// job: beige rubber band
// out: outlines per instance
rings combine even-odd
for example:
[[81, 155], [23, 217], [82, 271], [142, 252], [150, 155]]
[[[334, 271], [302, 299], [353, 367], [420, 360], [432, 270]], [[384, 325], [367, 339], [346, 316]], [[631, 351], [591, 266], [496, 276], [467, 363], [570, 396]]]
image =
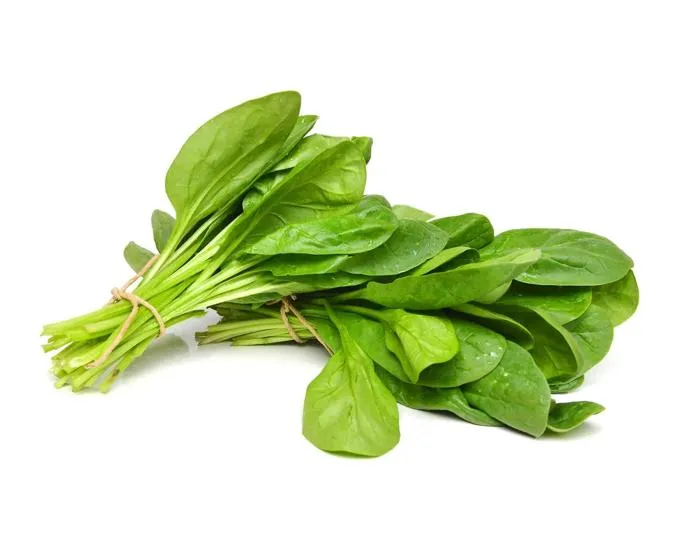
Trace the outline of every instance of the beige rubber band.
[[159, 256], [156, 255], [151, 258], [139, 272], [125, 283], [121, 288], [115, 288], [110, 291], [112, 296], [107, 305], [111, 304], [124, 300], [128, 301], [132, 306], [131, 311], [113, 340], [105, 350], [95, 361], [87, 365], [88, 369], [96, 368], [106, 361], [124, 337], [135, 318], [141, 305], [150, 311], [158, 323], [159, 329], [158, 338], [166, 333], [166, 328], [163, 320], [159, 312], [149, 302], [133, 293], [127, 291], [127, 289], [143, 276], [153, 265]]

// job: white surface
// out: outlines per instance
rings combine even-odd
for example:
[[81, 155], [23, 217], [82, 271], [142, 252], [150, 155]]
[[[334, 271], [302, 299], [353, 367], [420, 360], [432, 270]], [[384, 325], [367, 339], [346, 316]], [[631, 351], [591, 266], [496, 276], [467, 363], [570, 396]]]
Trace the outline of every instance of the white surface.
[[[673, 2], [287, 2], [188, 2], [180, 9], [167, 2], [9, 2], [0, 7], [2, 195], [2, 388], [0, 392], [0, 537], [5, 538], [314, 538], [422, 538], [435, 532], [450, 538], [577, 538], [614, 537], [677, 538], [678, 299], [677, 183], [680, 171], [679, 5]], [[168, 352], [140, 362], [107, 396], [53, 390], [38, 336], [42, 323], [78, 314], [106, 300], [108, 290], [129, 277], [120, 252], [130, 238], [150, 244], [149, 215], [153, 207], [170, 208], [163, 191], [164, 172], [186, 137], [207, 118], [246, 99], [289, 87], [302, 92], [304, 112], [321, 114], [318, 131], [375, 137], [368, 190], [445, 215], [477, 210], [489, 216], [498, 230], [527, 226], [569, 227], [592, 231], [612, 238], [634, 258], [643, 298], [637, 316], [618, 330], [612, 352], [575, 397], [601, 401], [608, 409], [573, 436], [535, 441], [507, 430], [476, 427], [448, 417], [401, 409], [402, 442], [390, 454], [375, 460], [343, 459], [319, 452], [300, 435], [303, 390], [324, 363], [321, 352], [293, 347]]]

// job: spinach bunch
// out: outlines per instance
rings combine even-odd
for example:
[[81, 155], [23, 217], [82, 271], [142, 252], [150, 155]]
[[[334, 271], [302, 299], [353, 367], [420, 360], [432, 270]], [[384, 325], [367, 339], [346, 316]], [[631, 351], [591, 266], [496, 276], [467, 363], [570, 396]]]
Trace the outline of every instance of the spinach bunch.
[[[152, 263], [133, 295], [155, 308], [166, 328], [204, 313], [207, 307], [226, 301], [276, 299], [289, 294], [358, 285], [369, 278], [352, 272], [313, 269], [296, 275], [280, 270], [308, 257], [319, 257], [327, 261], [355, 258], [386, 243], [401, 224], [385, 200], [378, 196], [364, 196], [366, 169], [372, 142], [370, 138], [307, 135], [316, 122], [316, 116], [299, 116], [300, 96], [295, 92], [282, 92], [244, 103], [213, 118], [197, 130], [182, 147], [166, 175], [166, 192], [177, 214], [174, 218], [165, 212], [155, 211], [151, 219], [157, 254], [132, 242], [124, 250], [125, 258], [135, 271]], [[149, 309], [141, 309], [131, 318], [131, 302], [118, 301], [76, 318], [44, 326], [43, 335], [50, 336], [44, 350], [57, 351], [52, 360], [58, 386], [69, 385], [75, 390], [98, 386], [103, 391], [142, 354], [159, 333], [159, 322]]]
[[[333, 353], [324, 370], [309, 384], [304, 406], [303, 433], [316, 446], [327, 451], [376, 456], [389, 451], [399, 440], [397, 403], [420, 410], [447, 411], [471, 423], [488, 426], [504, 425], [537, 438], [547, 432], [561, 433], [572, 430], [604, 407], [584, 400], [557, 404], [550, 396], [576, 390], [583, 382], [585, 373], [604, 358], [613, 340], [613, 328], [633, 315], [639, 298], [630, 258], [606, 238], [572, 230], [532, 229], [508, 231], [495, 237], [489, 220], [475, 213], [439, 219], [407, 207], [393, 207], [394, 214], [440, 228], [446, 237], [438, 252], [414, 267], [393, 273], [394, 266], [412, 242], [395, 234], [383, 246], [359, 256], [371, 263], [372, 279], [347, 292], [339, 290], [299, 295], [295, 303], [306, 321], [313, 325]], [[239, 346], [286, 342], [293, 339], [274, 305], [227, 303], [215, 307], [224, 319], [196, 336], [200, 345], [227, 341]], [[315, 338], [297, 316], [288, 321], [300, 340], [311, 341]]]
[[105, 392], [166, 328], [215, 308], [224, 319], [196, 336], [200, 344], [227, 342], [244, 346], [320, 339], [332, 354], [326, 366], [307, 388], [302, 429], [309, 440], [323, 450], [371, 456], [383, 455], [399, 441], [398, 403], [417, 409], [447, 411], [476, 425], [503, 425], [534, 436], [573, 429], [603, 408], [592, 402], [555, 403], [550, 396], [573, 391], [583, 383], [585, 374], [605, 357], [613, 338], [613, 329], [634, 313], [639, 296], [630, 258], [609, 240], [590, 233], [552, 229], [521, 229], [496, 235], [488, 218], [474, 213], [439, 218], [406, 205], [393, 206], [382, 196], [365, 194], [366, 170], [373, 144], [369, 137], [339, 137], [310, 133], [318, 117], [300, 114], [300, 95], [295, 92], [280, 92], [241, 104], [209, 120], [186, 141], [168, 170], [164, 187], [176, 215], [157, 210], [150, 216], [155, 250], [130, 241], [123, 255], [141, 282], [133, 291], [113, 289], [113, 301], [95, 311], [43, 327], [58, 387], [68, 385], [75, 391], [96, 387]]

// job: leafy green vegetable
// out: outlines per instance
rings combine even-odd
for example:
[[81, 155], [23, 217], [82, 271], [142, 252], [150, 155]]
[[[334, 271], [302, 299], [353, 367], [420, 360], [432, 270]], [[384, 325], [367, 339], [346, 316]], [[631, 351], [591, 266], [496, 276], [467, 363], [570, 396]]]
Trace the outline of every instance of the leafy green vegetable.
[[298, 117], [300, 106], [300, 95], [296, 92], [281, 92], [250, 101], [228, 110], [205, 123], [188, 139], [171, 165], [166, 177], [166, 192], [176, 211], [180, 229], [184, 229], [216, 210], [229, 204], [247, 189], [275, 158], [294, 127]]
[[[376, 374], [371, 359], [337, 318], [334, 323], [338, 329], [343, 347], [333, 355], [319, 376], [309, 384], [305, 398], [303, 420], [303, 433], [307, 439], [320, 449], [332, 452], [341, 452], [365, 456], [376, 456], [384, 454], [395, 446], [400, 440], [396, 399]], [[330, 316], [335, 317], [329, 309]]]
[[525, 350], [512, 342], [508, 342], [506, 351], [499, 365], [488, 375], [463, 387], [463, 393], [471, 405], [485, 412], [494, 418], [516, 429], [537, 437], [543, 434], [547, 426], [548, 414], [550, 406], [550, 390], [544, 377], [534, 363], [530, 354]]
[[610, 348], [613, 340], [613, 327], [606, 313], [600, 308], [596, 306], [591, 306], [584, 314], [577, 319], [565, 325], [565, 329], [573, 336], [577, 347], [576, 354], [580, 355], [584, 365], [583, 370], [586, 371], [590, 369], [600, 362], [606, 355]]
[[124, 257], [129, 266], [136, 272], [139, 272], [148, 262], [154, 255], [151, 251], [131, 241], [124, 249]]
[[410, 220], [402, 220], [390, 238], [380, 246], [367, 253], [356, 255], [343, 264], [342, 269], [347, 272], [371, 276], [387, 276], [399, 274], [412, 269], [426, 261], [441, 251], [446, 243], [446, 235], [437, 228], [425, 222]]
[[388, 240], [399, 224], [384, 198], [377, 196], [363, 197], [363, 199], [347, 213], [337, 216], [326, 217], [316, 220], [283, 225], [248, 248], [249, 253], [264, 255], [274, 255], [282, 253], [297, 254], [324, 255], [353, 254], [373, 250]]
[[260, 268], [270, 272], [275, 276], [279, 277], [305, 275], [333, 273], [339, 271], [343, 263], [350, 257], [347, 255], [335, 255], [323, 256], [300, 254], [283, 254], [271, 258], [262, 263]]
[[515, 282], [506, 294], [497, 300], [497, 305], [522, 307], [547, 314], [560, 324], [565, 324], [583, 315], [590, 305], [592, 297], [591, 290], [587, 288], [569, 287], [557, 287], [533, 286]]
[[160, 253], [163, 250], [167, 244], [170, 238], [175, 225], [175, 219], [167, 213], [160, 210], [154, 210], [152, 217], [152, 228], [155, 246]]
[[593, 234], [573, 230], [551, 229], [518, 229], [505, 232], [499, 235], [481, 251], [482, 259], [498, 257], [518, 249], [534, 248], [541, 250], [541, 259], [515, 279], [524, 283], [540, 285], [571, 286], [598, 286], [617, 281], [626, 275], [633, 265], [632, 260], [609, 240]]
[[457, 312], [465, 315], [477, 322], [497, 332], [527, 349], [532, 349], [534, 342], [533, 337], [529, 330], [517, 321], [508, 316], [475, 304], [463, 304], [452, 308]]
[[391, 331], [388, 335], [396, 338], [386, 342], [388, 347], [402, 362], [404, 369], [412, 382], [417, 382], [421, 373], [431, 366], [449, 361], [459, 352], [459, 344], [456, 330], [450, 318], [410, 313], [399, 309], [395, 310], [382, 310], [379, 317], [388, 324]]
[[443, 250], [411, 271], [408, 275], [415, 276], [421, 276], [432, 272], [438, 269], [442, 269], [452, 261], [455, 261], [467, 255], [468, 259], [464, 262], [468, 263], [473, 261], [479, 257], [478, 252], [472, 248], [464, 246], [458, 246], [449, 248]]
[[[400, 361], [386, 345], [386, 332], [383, 324], [359, 314], [346, 311], [336, 310], [336, 317], [347, 331], [373, 361], [395, 377], [404, 381], [410, 380]], [[326, 333], [321, 335], [326, 339]], [[335, 345], [334, 350], [340, 348]]]
[[547, 429], [554, 432], [561, 433], [568, 432], [581, 425], [591, 416], [598, 414], [606, 409], [597, 403], [586, 401], [579, 401], [577, 402], [563, 403], [561, 404], [553, 403], [550, 409], [548, 421]]
[[150, 220], [157, 254], [132, 242], [123, 253], [137, 275], [106, 305], [79, 317], [46, 325], [44, 350], [53, 353], [52, 367], [57, 387], [70, 386], [73, 392], [96, 387], [106, 392], [165, 329], [216, 308], [223, 320], [195, 336], [200, 345], [225, 342], [245, 346], [292, 342], [319, 342], [330, 354], [328, 363], [307, 389], [302, 431], [313, 444], [327, 451], [375, 457], [388, 451], [399, 442], [398, 402], [415, 409], [449, 412], [477, 425], [506, 425], [534, 436], [573, 429], [603, 408], [589, 401], [550, 405], [550, 394], [572, 392], [584, 382], [584, 374], [604, 358], [613, 340], [613, 327], [634, 314], [639, 295], [630, 259], [609, 240], [589, 233], [554, 229], [511, 230], [495, 237], [490, 221], [478, 213], [440, 218], [406, 205], [391, 206], [382, 196], [365, 196], [366, 166], [372, 151], [372, 138], [309, 134], [318, 117], [299, 115], [300, 95], [283, 91], [226, 110], [199, 128], [183, 145], [166, 175], [166, 191], [177, 217], [156, 209]]
[[462, 419], [475, 424], [485, 426], [495, 426], [502, 424], [482, 411], [469, 405], [461, 389], [457, 388], [432, 388], [408, 383], [398, 379], [379, 367], [376, 367], [376, 371], [385, 385], [395, 397], [399, 403], [414, 409], [434, 411], [448, 411]]
[[593, 288], [592, 293], [592, 304], [602, 309], [608, 316], [614, 326], [618, 326], [631, 317], [637, 308], [639, 300], [639, 292], [636, 280], [632, 270], [621, 279], [612, 283]]
[[480, 379], [495, 369], [503, 357], [506, 350], [506, 341], [501, 335], [473, 322], [456, 319], [454, 323], [460, 346], [458, 354], [450, 361], [445, 363], [434, 365], [423, 371], [417, 382], [421, 385], [435, 387], [456, 387]]
[[579, 376], [579, 377], [562, 382], [560, 381], [554, 380], [549, 383], [550, 389], [552, 394], [562, 394], [571, 392], [577, 389], [583, 384], [584, 380], [584, 375]]
[[493, 228], [489, 220], [484, 216], [480, 214], [469, 213], [463, 215], [440, 218], [430, 222], [447, 233], [449, 237], [446, 247], [461, 246], [467, 246], [472, 248], [479, 249], [491, 243], [494, 238], [494, 233]]
[[392, 209], [395, 215], [400, 219], [407, 219], [421, 221], [427, 221], [434, 217], [433, 215], [429, 213], [407, 205], [396, 205], [392, 207]]
[[462, 266], [449, 271], [433, 273], [422, 276], [410, 276], [399, 278], [390, 283], [370, 282], [364, 289], [344, 295], [342, 299], [358, 299], [370, 301], [388, 307], [421, 310], [437, 309], [454, 306], [469, 302], [489, 292], [523, 272], [540, 258], [540, 251], [530, 249], [528, 250], [518, 250], [500, 257]]
[[613, 329], [610, 321], [601, 309], [591, 306], [577, 319], [563, 326], [552, 315], [539, 309], [531, 311], [511, 311], [512, 317], [517, 320], [529, 330], [534, 338], [534, 346], [532, 350], [532, 356], [549, 381], [559, 381], [565, 383], [581, 375], [598, 363], [607, 354], [613, 338]]

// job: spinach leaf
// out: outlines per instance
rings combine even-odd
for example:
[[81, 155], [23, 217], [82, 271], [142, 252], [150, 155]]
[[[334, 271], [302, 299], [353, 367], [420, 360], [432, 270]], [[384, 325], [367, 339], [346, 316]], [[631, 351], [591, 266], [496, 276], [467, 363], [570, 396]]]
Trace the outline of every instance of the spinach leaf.
[[274, 166], [272, 171], [258, 179], [244, 198], [242, 205], [244, 212], [248, 212], [258, 205], [264, 195], [270, 191], [277, 185], [287, 179], [290, 172], [294, 169], [311, 162], [324, 152], [340, 144], [350, 142], [362, 153], [366, 164], [370, 158], [370, 151], [372, 139], [368, 137], [334, 137], [323, 135], [313, 135], [304, 139], [296, 149], [287, 157], [285, 161]]
[[366, 170], [365, 161], [355, 146], [351, 142], [347, 141], [336, 145], [322, 153], [310, 162], [302, 164], [287, 174], [286, 178], [263, 196], [255, 206], [232, 222], [229, 232], [222, 241], [233, 250], [240, 242], [244, 242], [246, 249], [283, 226], [345, 213], [361, 199], [366, 179]]
[[501, 335], [475, 323], [455, 318], [454, 323], [460, 347], [458, 354], [450, 361], [432, 366], [424, 370], [419, 377], [418, 384], [437, 388], [459, 386], [480, 379], [496, 368], [504, 355], [507, 342]]
[[531, 349], [535, 343], [532, 335], [529, 330], [517, 321], [508, 316], [474, 304], [463, 304], [454, 307], [453, 310], [470, 318], [499, 333], [509, 339], [516, 342], [526, 349]]
[[471, 405], [485, 412], [496, 419], [511, 427], [536, 437], [542, 435], [546, 428], [550, 406], [550, 390], [544, 377], [533, 361], [531, 354], [513, 342], [508, 342], [506, 351], [499, 365], [490, 373], [484, 377], [463, 387], [463, 393]]
[[379, 196], [366, 196], [350, 212], [337, 216], [326, 217], [317, 220], [288, 224], [275, 230], [248, 248], [249, 253], [265, 255], [274, 255], [286, 253], [320, 255], [354, 254], [372, 250], [388, 240], [399, 224], [385, 199]]
[[349, 257], [348, 255], [331, 255], [323, 256], [300, 254], [285, 254], [271, 257], [258, 267], [269, 272], [278, 277], [332, 273], [338, 271], [342, 265]]
[[154, 253], [147, 249], [133, 242], [129, 242], [124, 249], [124, 257], [129, 266], [136, 272], [139, 272], [148, 262], [154, 255]]
[[485, 426], [497, 426], [502, 424], [482, 411], [470, 406], [460, 388], [432, 388], [408, 383], [398, 379], [377, 365], [376, 372], [382, 381], [399, 403], [413, 409], [432, 411], [447, 411], [470, 423]]
[[492, 304], [496, 302], [506, 294], [512, 284], [512, 280], [500, 285], [500, 286], [485, 294], [476, 299], [476, 303], [487, 304]]
[[585, 370], [581, 357], [576, 354], [577, 347], [573, 337], [563, 326], [546, 314], [534, 311], [512, 310], [506, 313], [529, 330], [534, 340], [534, 345], [531, 350], [531, 354], [535, 362], [546, 378], [550, 381], [555, 380], [566, 381], [578, 376]]
[[370, 150], [372, 139], [364, 137], [349, 138], [316, 134], [304, 138], [296, 148], [285, 158], [278, 162], [275, 166], [270, 169], [270, 173], [294, 169], [301, 164], [309, 162], [325, 151], [344, 142], [351, 141], [361, 151], [365, 161], [368, 162], [370, 158]]
[[457, 246], [449, 248], [443, 250], [408, 273], [411, 276], [418, 276], [427, 274], [443, 267], [452, 261], [456, 261], [466, 256], [465, 264], [473, 261], [479, 258], [478, 252], [472, 248], [465, 246]]
[[318, 377], [311, 382], [307, 389], [304, 405], [303, 422], [303, 435], [321, 450], [367, 456], [379, 456], [393, 448], [399, 441], [398, 409], [395, 399], [376, 374], [370, 357], [329, 309], [329, 313], [340, 334], [342, 348], [336, 351]]
[[433, 220], [431, 223], [447, 233], [449, 237], [446, 247], [460, 246], [463, 245], [477, 249], [484, 247], [494, 239], [494, 233], [493, 228], [489, 220], [483, 215], [471, 213], [461, 215], [446, 217]]
[[152, 227], [154, 242], [158, 252], [161, 252], [165, 247], [172, 233], [172, 231], [175, 225], [175, 219], [167, 213], [160, 210], [154, 210], [152, 217]]
[[390, 331], [386, 332], [385, 341], [387, 348], [393, 352], [400, 360], [409, 380], [414, 383], [418, 381], [421, 373], [431, 366], [444, 363], [452, 359], [459, 351], [459, 344], [456, 330], [450, 319], [446, 317], [410, 313], [403, 310], [382, 310], [379, 316], [389, 327]]
[[381, 323], [356, 313], [344, 311], [337, 309], [335, 313], [337, 318], [352, 337], [375, 363], [394, 376], [403, 381], [409, 381], [409, 377], [404, 370], [400, 361], [386, 346], [386, 332], [384, 327]]
[[552, 394], [562, 394], [571, 392], [577, 389], [583, 384], [584, 380], [584, 376], [582, 375], [574, 379], [564, 381], [554, 380], [549, 382], [550, 389]]
[[372, 156], [372, 150], [373, 140], [371, 137], [359, 136], [350, 137], [350, 141], [359, 149], [363, 156], [366, 163], [368, 163]]
[[[289, 154], [293, 153], [294, 148], [296, 148], [307, 134], [314, 126], [318, 120], [318, 116], [312, 115], [300, 115], [297, 119], [293, 128], [274, 160], [275, 165], [269, 169], [269, 172], [281, 170], [281, 162], [285, 158], [287, 162], [290, 158]], [[293, 168], [292, 166], [287, 168]]]
[[560, 324], [565, 324], [576, 319], [586, 312], [591, 303], [592, 296], [590, 288], [570, 287], [532, 286], [520, 283], [514, 283], [507, 293], [497, 301], [498, 305], [523, 307], [529, 309], [538, 310], [549, 315]]
[[429, 213], [407, 205], [396, 205], [392, 207], [392, 209], [395, 215], [400, 219], [408, 219], [420, 221], [427, 221], [434, 217], [433, 215]]
[[600, 413], [606, 409], [597, 403], [586, 401], [571, 402], [559, 404], [555, 403], [551, 406], [548, 421], [547, 429], [553, 432], [562, 433], [570, 431], [584, 423], [589, 417]]
[[500, 257], [477, 263], [467, 264], [445, 272], [438, 272], [420, 276], [408, 276], [396, 279], [390, 283], [370, 282], [365, 288], [341, 296], [340, 299], [362, 299], [387, 307], [421, 310], [439, 309], [469, 302], [488, 293], [521, 273], [537, 261], [540, 256], [540, 250], [518, 250]]
[[533, 335], [535, 344], [532, 350], [532, 356], [548, 380], [566, 383], [586, 372], [604, 358], [613, 340], [613, 328], [606, 314], [599, 308], [591, 306], [577, 319], [563, 326], [552, 315], [539, 309], [535, 309], [531, 311], [518, 308], [509, 307], [511, 316], [525, 326]]
[[592, 368], [604, 358], [610, 349], [613, 339], [613, 326], [607, 314], [600, 308], [596, 306], [591, 306], [584, 314], [577, 319], [565, 325], [565, 329], [573, 336], [576, 343], [577, 353], [582, 359], [584, 372]]
[[189, 226], [218, 209], [229, 205], [246, 190], [269, 165], [278, 154], [297, 121], [300, 105], [300, 95], [296, 92], [281, 92], [243, 103], [218, 115], [199, 128], [182, 147], [169, 169], [166, 178], [166, 192], [176, 211], [178, 221], [181, 225], [180, 231], [186, 230]]
[[343, 264], [342, 269], [347, 272], [371, 276], [388, 276], [403, 273], [421, 264], [441, 251], [446, 243], [446, 235], [437, 228], [425, 222], [410, 220], [401, 220], [389, 239], [372, 251], [356, 255]]
[[518, 229], [505, 232], [497, 236], [492, 243], [481, 251], [482, 260], [499, 256], [517, 249], [535, 248], [541, 250], [541, 257], [538, 262], [515, 279], [524, 283], [540, 285], [573, 286], [599, 286], [616, 281], [624, 277], [632, 267], [632, 260], [608, 239], [597, 235], [573, 230], [553, 229]]
[[639, 300], [639, 292], [636, 280], [632, 270], [621, 279], [612, 283], [592, 288], [592, 303], [606, 312], [614, 326], [618, 326], [627, 320], [636, 311]]

